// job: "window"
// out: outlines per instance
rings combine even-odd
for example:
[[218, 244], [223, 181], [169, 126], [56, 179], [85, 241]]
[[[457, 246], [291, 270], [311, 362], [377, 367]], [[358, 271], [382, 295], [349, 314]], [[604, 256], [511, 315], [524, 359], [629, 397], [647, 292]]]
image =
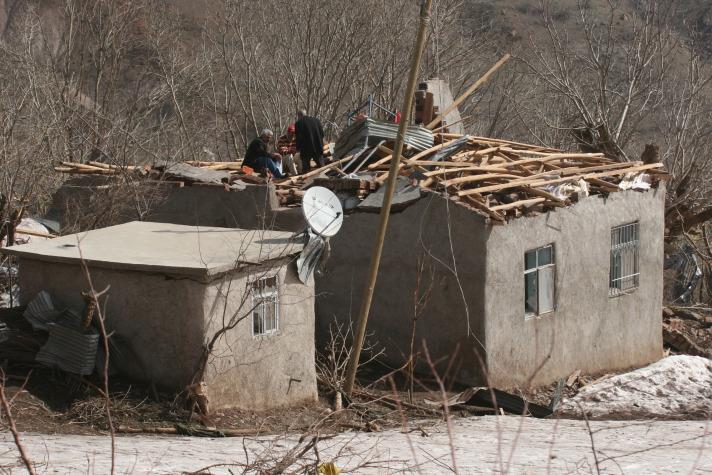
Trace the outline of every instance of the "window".
[[609, 295], [618, 295], [624, 292], [637, 288], [639, 284], [639, 223], [636, 222], [612, 228], [611, 235], [610, 269], [609, 286]]
[[525, 287], [525, 316], [530, 317], [545, 314], [554, 310], [555, 290], [555, 274], [554, 245], [549, 245], [525, 252], [525, 269], [524, 273]]
[[253, 319], [253, 336], [266, 335], [276, 333], [279, 328], [279, 305], [278, 278], [274, 276], [257, 280], [252, 283]]

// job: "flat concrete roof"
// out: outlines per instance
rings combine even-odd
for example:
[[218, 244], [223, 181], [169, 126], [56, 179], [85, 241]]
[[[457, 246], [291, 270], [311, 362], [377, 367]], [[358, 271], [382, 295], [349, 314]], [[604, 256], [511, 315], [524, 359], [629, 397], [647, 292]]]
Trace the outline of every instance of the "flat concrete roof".
[[77, 263], [81, 262], [80, 253], [86, 263], [93, 267], [166, 273], [204, 277], [216, 275], [235, 269], [238, 264], [259, 264], [266, 261], [290, 256], [301, 251], [302, 245], [291, 240], [292, 233], [286, 232], [210, 227], [202, 227], [137, 221], [106, 228], [64, 236], [50, 240], [0, 249], [3, 253], [47, 262]]

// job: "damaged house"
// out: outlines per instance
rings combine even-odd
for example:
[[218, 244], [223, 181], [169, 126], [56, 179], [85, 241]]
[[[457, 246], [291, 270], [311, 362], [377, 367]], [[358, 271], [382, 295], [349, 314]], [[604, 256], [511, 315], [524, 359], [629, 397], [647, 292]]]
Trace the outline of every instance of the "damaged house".
[[[588, 374], [645, 365], [662, 357], [661, 321], [665, 180], [660, 164], [620, 163], [599, 154], [570, 153], [495, 139], [461, 136], [404, 159], [394, 200], [367, 331], [371, 339], [385, 348], [387, 363], [399, 368], [419, 352], [420, 371], [428, 371], [422, 352], [422, 342], [447, 377], [466, 384], [488, 384], [500, 388], [548, 383], [580, 369]], [[346, 216], [341, 232], [333, 238], [326, 273], [317, 279], [317, 333], [324, 342], [334, 321], [355, 326], [379, 219], [381, 190], [368, 196]], [[384, 183], [390, 159], [389, 155], [367, 166], [374, 181]], [[332, 180], [332, 187], [344, 190], [348, 178]]]
[[[419, 126], [407, 127], [405, 157], [399, 167], [399, 180], [369, 321], [369, 335], [386, 349], [386, 362], [398, 368], [417, 353], [423, 371], [422, 342], [426, 343], [432, 359], [449, 368], [448, 377], [467, 384], [489, 383], [499, 387], [545, 384], [579, 369], [593, 373], [645, 365], [662, 355], [661, 321], [665, 174], [660, 163], [620, 162], [599, 153], [575, 153], [492, 138], [475, 137]], [[179, 185], [170, 184], [173, 199], [158, 206], [146, 220], [252, 228], [304, 229], [300, 206], [305, 190], [315, 185], [332, 189], [341, 200], [345, 214], [342, 231], [330, 240], [331, 252], [316, 280], [317, 345], [325, 345], [335, 322], [350, 324], [358, 312], [386, 181], [398, 125], [365, 118], [346, 128], [334, 145], [331, 164], [310, 173], [267, 184], [250, 185], [238, 170], [230, 169], [228, 182], [208, 184], [176, 175]], [[197, 203], [206, 210], [186, 212]], [[214, 164], [213, 169], [237, 165]], [[280, 223], [277, 214], [290, 217]]]
[[[94, 365], [94, 354], [76, 344], [96, 332], [79, 318], [69, 322], [63, 308], [73, 309], [75, 315], [85, 308], [85, 297], [90, 289], [85, 272], [85, 265], [96, 293], [108, 289], [100, 300], [112, 348], [121, 342], [122, 351], [112, 352], [110, 360], [127, 376], [178, 392], [195, 383], [206, 383], [211, 408], [235, 408], [259, 410], [317, 400], [317, 392], [314, 359], [314, 294], [312, 277], [304, 285], [297, 276], [294, 259], [302, 247], [291, 239], [291, 233], [191, 226], [145, 222], [133, 222], [41, 242], [3, 248], [4, 253], [19, 257], [20, 300], [49, 331], [49, 339], [38, 355], [38, 360], [73, 373], [90, 374]], [[87, 371], [83, 372], [84, 359], [88, 359]]]

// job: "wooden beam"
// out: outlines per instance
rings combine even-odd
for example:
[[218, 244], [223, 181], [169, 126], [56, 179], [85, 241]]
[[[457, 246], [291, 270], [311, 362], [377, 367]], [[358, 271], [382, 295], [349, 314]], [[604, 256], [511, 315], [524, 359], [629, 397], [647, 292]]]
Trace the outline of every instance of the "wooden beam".
[[638, 172], [656, 168], [660, 168], [664, 165], [662, 163], [636, 166], [623, 169], [590, 174], [584, 173], [562, 178], [546, 180], [533, 177], [512, 181], [508, 183], [459, 191], [457, 196], [465, 196], [476, 193], [479, 194], [487, 192], [500, 191], [526, 185], [533, 187], [572, 181], [580, 179], [600, 178], [610, 176], [614, 176], [634, 172]]
[[544, 190], [536, 188], [530, 187], [520, 187], [516, 188], [526, 193], [542, 197], [549, 201], [553, 205], [559, 207], [564, 207], [567, 205], [567, 201], [563, 200], [548, 192]]
[[456, 99], [437, 117], [425, 127], [431, 130], [439, 124], [448, 114], [454, 110], [477, 89], [483, 84], [485, 84], [496, 71], [509, 60], [511, 55], [507, 54], [502, 58], [491, 68], [462, 94]]
[[519, 179], [522, 177], [515, 175], [507, 174], [485, 173], [485, 174], [454, 178], [449, 180], [441, 181], [440, 184], [446, 187], [464, 183], [470, 183], [490, 180], [501, 179]]
[[489, 209], [493, 211], [503, 211], [521, 207], [526, 207], [531, 206], [535, 204], [542, 203], [546, 201], [546, 199], [542, 197], [543, 198], [536, 198], [521, 200], [511, 203], [500, 205], [490, 207]]
[[[519, 178], [519, 180], [526, 179], [533, 179], [539, 177], [545, 177], [554, 174], [558, 174], [564, 176], [589, 173], [614, 169], [624, 169], [642, 164], [642, 162], [634, 162], [632, 163], [619, 163], [608, 165], [604, 165], [592, 167], [579, 167], [561, 168], [554, 171], [547, 171], [530, 175], [524, 178]], [[459, 184], [481, 181], [478, 177], [481, 175], [470, 175], [453, 179], [454, 183]], [[483, 167], [472, 167], [469, 171], [483, 171]], [[515, 161], [507, 164], [508, 168], [521, 164]], [[456, 171], [462, 172], [468, 170], [463, 168]], [[495, 171], [498, 169], [488, 167], [489, 170]], [[501, 166], [500, 170], [505, 167]], [[532, 173], [529, 169], [527, 172]], [[429, 173], [435, 174], [434, 171]]]
[[472, 136], [471, 138], [471, 142], [476, 144], [491, 145], [499, 145], [506, 144], [525, 148], [529, 150], [544, 152], [561, 153], [561, 150], [557, 149], [529, 144], [501, 139], [491, 138], [486, 137]]
[[472, 198], [472, 196], [467, 196], [463, 198], [467, 201], [467, 203], [480, 210], [484, 212], [492, 219], [496, 221], [503, 222], [505, 221], [505, 217], [500, 213], [492, 209], [484, 203]]
[[350, 160], [353, 158], [350, 154], [348, 156], [324, 166], [313, 170], [305, 174], [295, 176], [285, 181], [274, 184], [277, 186], [287, 185], [291, 185], [304, 180], [310, 177], [315, 176], [325, 171], [336, 167], [340, 164]]

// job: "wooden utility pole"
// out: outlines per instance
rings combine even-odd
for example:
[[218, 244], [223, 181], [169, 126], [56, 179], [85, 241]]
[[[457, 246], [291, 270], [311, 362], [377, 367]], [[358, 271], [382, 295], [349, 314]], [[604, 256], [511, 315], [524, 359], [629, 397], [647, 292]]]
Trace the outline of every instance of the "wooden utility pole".
[[390, 170], [380, 213], [380, 221], [379, 228], [369, 267], [368, 282], [365, 288], [358, 323], [347, 367], [344, 390], [346, 394], [351, 395], [355, 381], [357, 370], [365, 336], [366, 328], [380, 263], [388, 221], [407, 129], [410, 120], [412, 105], [417, 83], [420, 62], [424, 48], [433, 0], [423, 0], [420, 11], [420, 23], [412, 59], [411, 66], [397, 138], [390, 166]]

